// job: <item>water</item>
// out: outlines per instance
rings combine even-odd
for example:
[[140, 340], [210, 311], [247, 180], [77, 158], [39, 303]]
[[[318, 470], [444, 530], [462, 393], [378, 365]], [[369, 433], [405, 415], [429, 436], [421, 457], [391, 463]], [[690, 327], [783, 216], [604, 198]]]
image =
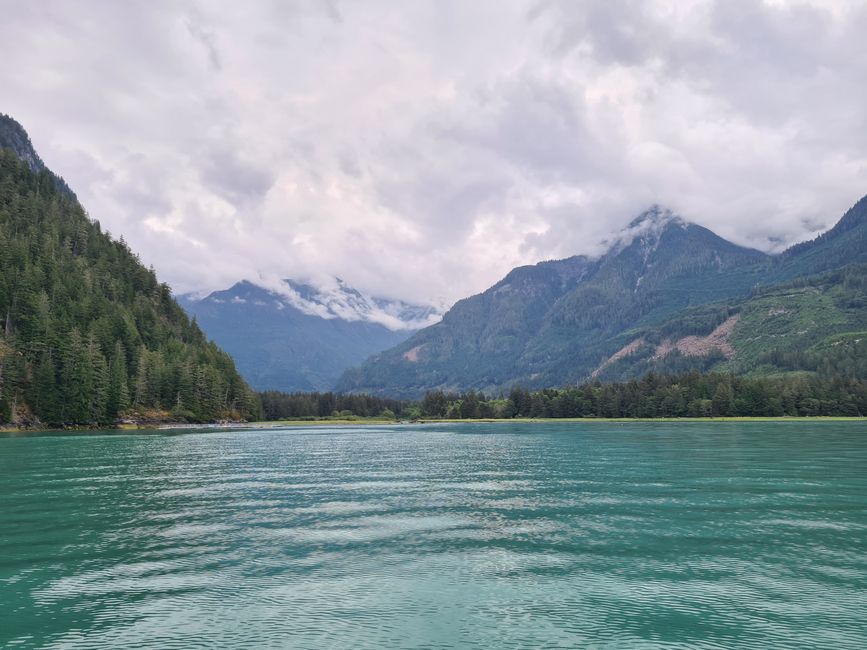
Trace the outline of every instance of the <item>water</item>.
[[867, 648], [867, 426], [862, 423], [649, 424], [565, 423], [314, 429], [189, 434], [9, 437], [0, 439], [0, 647], [89, 648], [551, 648]]

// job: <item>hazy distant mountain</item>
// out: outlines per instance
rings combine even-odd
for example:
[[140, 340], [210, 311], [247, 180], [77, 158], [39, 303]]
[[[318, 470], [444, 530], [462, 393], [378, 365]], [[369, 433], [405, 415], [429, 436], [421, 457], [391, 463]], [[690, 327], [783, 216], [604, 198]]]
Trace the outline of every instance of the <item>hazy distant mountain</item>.
[[867, 199], [862, 199], [831, 232], [774, 257], [734, 244], [657, 206], [642, 214], [610, 243], [607, 253], [597, 258], [577, 257], [518, 268], [485, 292], [459, 302], [437, 324], [422, 330], [403, 343], [368, 360], [361, 367], [346, 372], [338, 383], [338, 389], [410, 396], [432, 389], [481, 389], [491, 391], [518, 384], [530, 387], [562, 385], [600, 374], [613, 355], [629, 356], [634, 350], [622, 350], [637, 338], [630, 334], [688, 313], [695, 306], [747, 296], [757, 288], [867, 260]]
[[314, 286], [289, 279], [262, 286], [245, 281], [202, 298], [181, 296], [181, 303], [208, 336], [232, 354], [242, 375], [258, 390], [306, 391], [330, 389], [344, 370], [360, 363], [369, 356], [400, 343], [417, 330], [438, 320], [441, 313], [433, 307], [416, 305], [365, 295], [337, 279], [328, 286]]

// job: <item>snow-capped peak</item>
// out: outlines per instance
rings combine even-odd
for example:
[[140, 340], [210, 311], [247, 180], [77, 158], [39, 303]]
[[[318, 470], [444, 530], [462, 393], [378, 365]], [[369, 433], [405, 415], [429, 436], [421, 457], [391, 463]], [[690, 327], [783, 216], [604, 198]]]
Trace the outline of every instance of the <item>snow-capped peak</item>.
[[670, 209], [658, 205], [654, 205], [631, 221], [626, 230], [629, 231], [637, 229], [652, 230], [661, 230], [671, 224], [681, 226], [685, 226], [686, 222], [679, 216], [673, 213]]
[[348, 285], [341, 278], [329, 278], [315, 284], [286, 279], [260, 277], [251, 283], [271, 293], [280, 305], [293, 307], [304, 313], [326, 319], [339, 319], [347, 321], [365, 321], [380, 324], [392, 330], [416, 330], [433, 324], [441, 319], [444, 308], [440, 306], [411, 304], [400, 300], [394, 300], [368, 295]]
[[654, 205], [630, 222], [628, 226], [615, 235], [612, 239], [605, 242], [608, 246], [608, 255], [615, 255], [624, 250], [638, 240], [648, 256], [658, 246], [661, 235], [671, 227], [686, 228], [689, 224], [670, 210], [658, 205]]

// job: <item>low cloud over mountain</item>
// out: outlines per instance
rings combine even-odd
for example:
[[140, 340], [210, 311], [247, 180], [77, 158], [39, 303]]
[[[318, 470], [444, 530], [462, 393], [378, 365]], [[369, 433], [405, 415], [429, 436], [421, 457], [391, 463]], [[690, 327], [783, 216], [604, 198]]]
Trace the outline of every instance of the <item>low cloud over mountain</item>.
[[822, 231], [863, 192], [867, 163], [867, 59], [863, 54], [867, 6], [850, 0], [706, 0], [690, 3], [544, 0], [411, 3], [396, 11], [392, 2], [172, 3], [155, 12], [150, 2], [15, 3], [4, 7], [0, 38], [11, 55], [0, 60], [5, 111], [23, 121], [46, 163], [74, 186], [86, 208], [128, 243], [178, 291], [219, 289], [241, 278], [337, 276], [370, 293], [408, 300], [456, 299], [483, 290], [516, 265], [603, 251], [596, 243], [626, 225], [625, 217], [657, 202], [741, 245], [774, 252]]

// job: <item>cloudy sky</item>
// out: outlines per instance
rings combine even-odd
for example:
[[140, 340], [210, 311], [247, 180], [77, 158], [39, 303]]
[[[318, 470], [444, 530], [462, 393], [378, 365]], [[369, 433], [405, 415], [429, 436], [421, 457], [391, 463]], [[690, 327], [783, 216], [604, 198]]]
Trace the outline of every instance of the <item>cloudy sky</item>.
[[515, 265], [599, 250], [598, 242], [653, 202], [664, 205], [738, 243], [773, 251], [829, 226], [867, 190], [867, 1], [635, 0], [313, 1], [0, 1], [0, 109], [23, 123], [47, 165], [66, 178], [94, 218], [129, 243], [177, 292], [223, 288], [242, 278], [339, 276], [365, 290], [416, 301], [452, 300], [484, 289]]

